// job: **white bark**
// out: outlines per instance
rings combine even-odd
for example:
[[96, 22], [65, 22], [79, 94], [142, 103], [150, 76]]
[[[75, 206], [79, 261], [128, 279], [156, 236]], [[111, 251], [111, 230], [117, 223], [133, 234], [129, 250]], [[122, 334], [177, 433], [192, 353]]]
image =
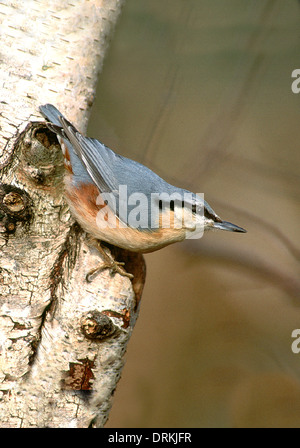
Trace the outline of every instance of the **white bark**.
[[90, 284], [85, 281], [86, 273], [101, 261], [98, 252], [71, 217], [63, 197], [63, 166], [61, 152], [50, 133], [39, 123], [29, 123], [41, 119], [37, 107], [47, 102], [53, 103], [84, 132], [86, 128], [89, 109], [93, 101], [98, 72], [101, 68], [109, 36], [120, 12], [122, 0], [77, 0], [73, 2], [65, 0], [0, 0], [0, 27], [1, 49], [0, 74], [0, 177], [0, 241], [1, 259], [0, 282], [0, 427], [74, 427], [103, 426], [108, 416], [112, 395], [120, 375], [125, 350], [137, 316], [137, 304], [143, 287], [145, 270], [143, 258], [117, 249], [117, 259], [126, 261], [126, 268], [135, 275], [133, 282], [117, 274], [112, 276], [108, 270], [102, 272]]

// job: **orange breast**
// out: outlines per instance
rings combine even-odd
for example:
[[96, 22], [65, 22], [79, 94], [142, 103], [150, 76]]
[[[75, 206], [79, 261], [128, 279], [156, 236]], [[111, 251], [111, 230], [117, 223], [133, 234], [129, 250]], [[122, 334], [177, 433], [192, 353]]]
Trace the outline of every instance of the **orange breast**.
[[93, 184], [80, 184], [76, 187], [72, 185], [70, 176], [66, 176], [65, 182], [66, 186], [66, 197], [72, 213], [84, 230], [95, 238], [102, 240], [119, 247], [132, 251], [145, 253], [152, 252], [172, 243], [186, 239], [185, 230], [172, 228], [172, 224], [174, 221], [171, 215], [171, 224], [170, 228], [161, 228], [153, 231], [136, 229], [128, 226], [121, 222], [108, 205], [104, 201], [97, 187]]

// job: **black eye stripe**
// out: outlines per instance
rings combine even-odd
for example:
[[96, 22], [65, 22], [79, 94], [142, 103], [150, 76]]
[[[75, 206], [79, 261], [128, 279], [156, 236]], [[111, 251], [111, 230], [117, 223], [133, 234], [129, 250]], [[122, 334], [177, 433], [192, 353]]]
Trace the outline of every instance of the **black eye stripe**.
[[222, 221], [218, 216], [214, 215], [207, 210], [207, 208], [204, 208], [204, 216], [209, 219], [213, 220], [215, 222], [222, 222]]
[[[159, 208], [160, 212], [163, 208], [163, 207], [168, 205], [167, 203], [161, 200], [159, 200]], [[175, 201], [173, 200], [171, 200], [169, 204], [170, 210], [173, 211], [174, 211], [175, 207]], [[196, 214], [197, 210], [197, 206], [196, 204], [192, 204], [192, 213]], [[190, 206], [190, 204], [186, 204], [183, 200], [181, 203], [181, 207], [183, 208], [187, 205], [189, 208]]]

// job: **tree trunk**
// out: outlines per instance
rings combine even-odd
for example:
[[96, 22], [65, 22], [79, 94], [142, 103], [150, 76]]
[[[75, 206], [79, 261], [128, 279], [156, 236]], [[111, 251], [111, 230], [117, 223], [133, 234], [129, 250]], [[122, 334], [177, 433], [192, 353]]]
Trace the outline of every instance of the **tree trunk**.
[[61, 151], [55, 138], [41, 122], [38, 106], [47, 102], [55, 104], [82, 132], [86, 129], [88, 113], [94, 98], [97, 76], [101, 68], [108, 40], [121, 9], [122, 0], [77, 0], [73, 2], [65, 0], [7, 0], [0, 0], [0, 33], [1, 37], [0, 84], [0, 243], [1, 257], [0, 280], [0, 427], [102, 427], [107, 419], [113, 393], [121, 373], [124, 352], [135, 323], [145, 277], [144, 257], [111, 247], [118, 261], [126, 261], [126, 270], [135, 274], [132, 281], [118, 274], [113, 275], [107, 270], [102, 272], [90, 283], [86, 282], [86, 273], [102, 261], [95, 245], [72, 219], [63, 195], [63, 163]]

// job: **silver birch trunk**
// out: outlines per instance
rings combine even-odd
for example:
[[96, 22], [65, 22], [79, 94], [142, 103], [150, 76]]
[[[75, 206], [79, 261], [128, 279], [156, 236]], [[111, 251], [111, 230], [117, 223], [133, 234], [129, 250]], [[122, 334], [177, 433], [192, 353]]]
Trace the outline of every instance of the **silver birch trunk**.
[[55, 104], [83, 133], [86, 129], [89, 110], [93, 102], [97, 78], [112, 31], [118, 17], [123, 1], [119, 0], [0, 0], [0, 35], [1, 39], [0, 76], [0, 267], [0, 427], [102, 427], [107, 419], [113, 393], [121, 373], [124, 353], [136, 320], [139, 301], [145, 277], [145, 268], [143, 257], [112, 248], [118, 261], [126, 261], [126, 270], [134, 274], [133, 281], [105, 269], [88, 284], [85, 278], [87, 272], [101, 262], [99, 253], [90, 239], [72, 219], [63, 196], [63, 163], [61, 151], [54, 138], [41, 122], [38, 106], [47, 102]]

